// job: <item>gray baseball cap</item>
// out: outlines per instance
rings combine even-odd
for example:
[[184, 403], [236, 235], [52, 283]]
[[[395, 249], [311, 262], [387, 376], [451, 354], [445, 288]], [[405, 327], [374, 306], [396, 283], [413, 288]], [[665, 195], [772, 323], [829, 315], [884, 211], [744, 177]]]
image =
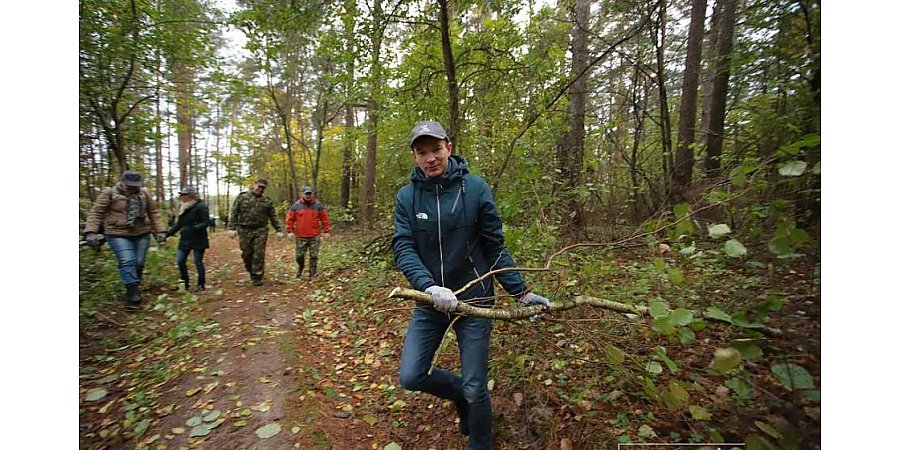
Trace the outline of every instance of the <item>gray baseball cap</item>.
[[309, 186], [305, 186], [303, 189], [303, 193], [313, 193], [313, 191], [311, 187]]
[[440, 123], [433, 121], [423, 121], [416, 124], [411, 131], [410, 146], [411, 147], [417, 139], [426, 136], [433, 137], [439, 139], [449, 140], [448, 135]]
[[138, 172], [133, 170], [128, 170], [123, 172], [121, 177], [121, 181], [124, 185], [132, 187], [143, 187], [142, 175]]
[[196, 188], [192, 186], [183, 186], [179, 191], [179, 195], [185, 195], [198, 194], [198, 192]]

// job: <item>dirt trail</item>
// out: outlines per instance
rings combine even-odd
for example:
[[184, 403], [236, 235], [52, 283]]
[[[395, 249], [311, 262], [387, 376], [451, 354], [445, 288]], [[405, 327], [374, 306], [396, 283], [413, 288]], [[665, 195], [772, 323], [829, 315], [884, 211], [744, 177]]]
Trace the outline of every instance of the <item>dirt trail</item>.
[[[394, 280], [378, 286], [354, 288], [354, 275], [328, 260], [330, 242], [324, 242], [319, 282], [296, 279], [292, 239], [269, 239], [264, 286], [252, 286], [241, 262], [236, 240], [215, 232], [206, 259], [208, 270], [208, 291], [201, 293], [191, 318], [203, 323], [204, 337], [187, 348], [164, 349], [158, 358], [136, 361], [129, 349], [115, 355], [121, 360], [109, 374], [143, 373], [157, 367], [182, 373], [157, 386], [160, 394], [149, 406], [149, 424], [139, 438], [123, 432], [112, 438], [100, 436], [102, 428], [122, 418], [112, 414], [127, 396], [134, 397], [127, 387], [100, 412], [100, 405], [87, 404], [82, 395], [81, 448], [216, 449], [379, 449], [394, 441], [404, 449], [463, 449], [466, 443], [457, 432], [450, 404], [399, 389], [396, 378], [399, 350], [408, 307], [385, 308], [385, 298]], [[258, 429], [280, 425], [280, 431], [272, 437], [260, 438]], [[206, 436], [189, 436], [199, 421], [211, 428]], [[142, 320], [155, 313], [151, 300]], [[361, 303], [351, 296], [366, 297]], [[164, 315], [150, 320], [165, 321]]]

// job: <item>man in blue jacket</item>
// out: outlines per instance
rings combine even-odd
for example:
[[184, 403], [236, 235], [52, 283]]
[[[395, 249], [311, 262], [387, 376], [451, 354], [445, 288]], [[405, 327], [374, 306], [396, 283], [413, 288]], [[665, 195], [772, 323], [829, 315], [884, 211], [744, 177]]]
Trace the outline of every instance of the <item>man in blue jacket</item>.
[[[396, 197], [393, 248], [398, 266], [412, 286], [431, 295], [434, 306], [419, 306], [414, 310], [405, 339], [400, 365], [400, 383], [405, 389], [426, 392], [454, 402], [460, 420], [459, 427], [462, 434], [469, 436], [469, 450], [478, 450], [491, 448], [492, 415], [487, 383], [489, 344], [492, 322], [488, 319], [462, 316], [453, 324], [461, 355], [461, 376], [438, 368], [428, 374], [435, 353], [460, 301], [483, 307], [491, 307], [494, 302], [493, 279], [487, 278], [458, 294], [453, 293], [469, 282], [494, 269], [516, 267], [504, 243], [501, 220], [493, 200], [493, 193], [482, 178], [469, 173], [466, 162], [462, 157], [452, 154], [452, 145], [443, 127], [433, 120], [417, 123], [411, 133], [410, 145], [416, 166], [410, 177], [412, 183], [401, 188]], [[529, 291], [521, 275], [514, 271], [500, 273], [495, 276], [506, 291], [516, 297], [522, 305], [550, 305], [548, 300]]]

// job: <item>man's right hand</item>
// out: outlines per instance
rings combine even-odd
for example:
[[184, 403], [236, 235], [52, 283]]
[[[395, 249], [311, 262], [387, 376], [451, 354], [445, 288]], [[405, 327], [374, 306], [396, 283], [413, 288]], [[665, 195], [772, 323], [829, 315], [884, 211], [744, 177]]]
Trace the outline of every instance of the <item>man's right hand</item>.
[[86, 243], [90, 248], [95, 249], [99, 249], [100, 245], [100, 240], [99, 242], [100, 236], [95, 233], [87, 233], [84, 237]]
[[431, 295], [436, 310], [447, 313], [455, 311], [458, 305], [458, 299], [451, 289], [435, 285], [426, 289], [425, 292]]
[[227, 233], [230, 238], [235, 238], [237, 235], [237, 231], [235, 230], [228, 230], [228, 232]]

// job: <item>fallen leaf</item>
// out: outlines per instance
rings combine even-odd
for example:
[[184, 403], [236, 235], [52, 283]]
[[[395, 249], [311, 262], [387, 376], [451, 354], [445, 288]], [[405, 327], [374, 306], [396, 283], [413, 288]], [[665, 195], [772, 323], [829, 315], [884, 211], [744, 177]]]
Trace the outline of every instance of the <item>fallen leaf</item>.
[[205, 436], [211, 433], [211, 428], [206, 424], [202, 424], [194, 427], [190, 432], [189, 437], [195, 437]]
[[524, 398], [523, 394], [518, 392], [513, 393], [513, 398], [516, 406], [519, 407], [522, 405]]
[[89, 391], [88, 392], [85, 398], [85, 401], [97, 401], [105, 397], [107, 393], [106, 389], [102, 388], [96, 388]]
[[574, 446], [571, 440], [567, 438], [563, 438], [560, 442], [560, 450], [574, 450]]
[[263, 439], [267, 439], [272, 437], [278, 434], [281, 430], [281, 425], [278, 423], [271, 423], [257, 429], [255, 433], [259, 438]]

